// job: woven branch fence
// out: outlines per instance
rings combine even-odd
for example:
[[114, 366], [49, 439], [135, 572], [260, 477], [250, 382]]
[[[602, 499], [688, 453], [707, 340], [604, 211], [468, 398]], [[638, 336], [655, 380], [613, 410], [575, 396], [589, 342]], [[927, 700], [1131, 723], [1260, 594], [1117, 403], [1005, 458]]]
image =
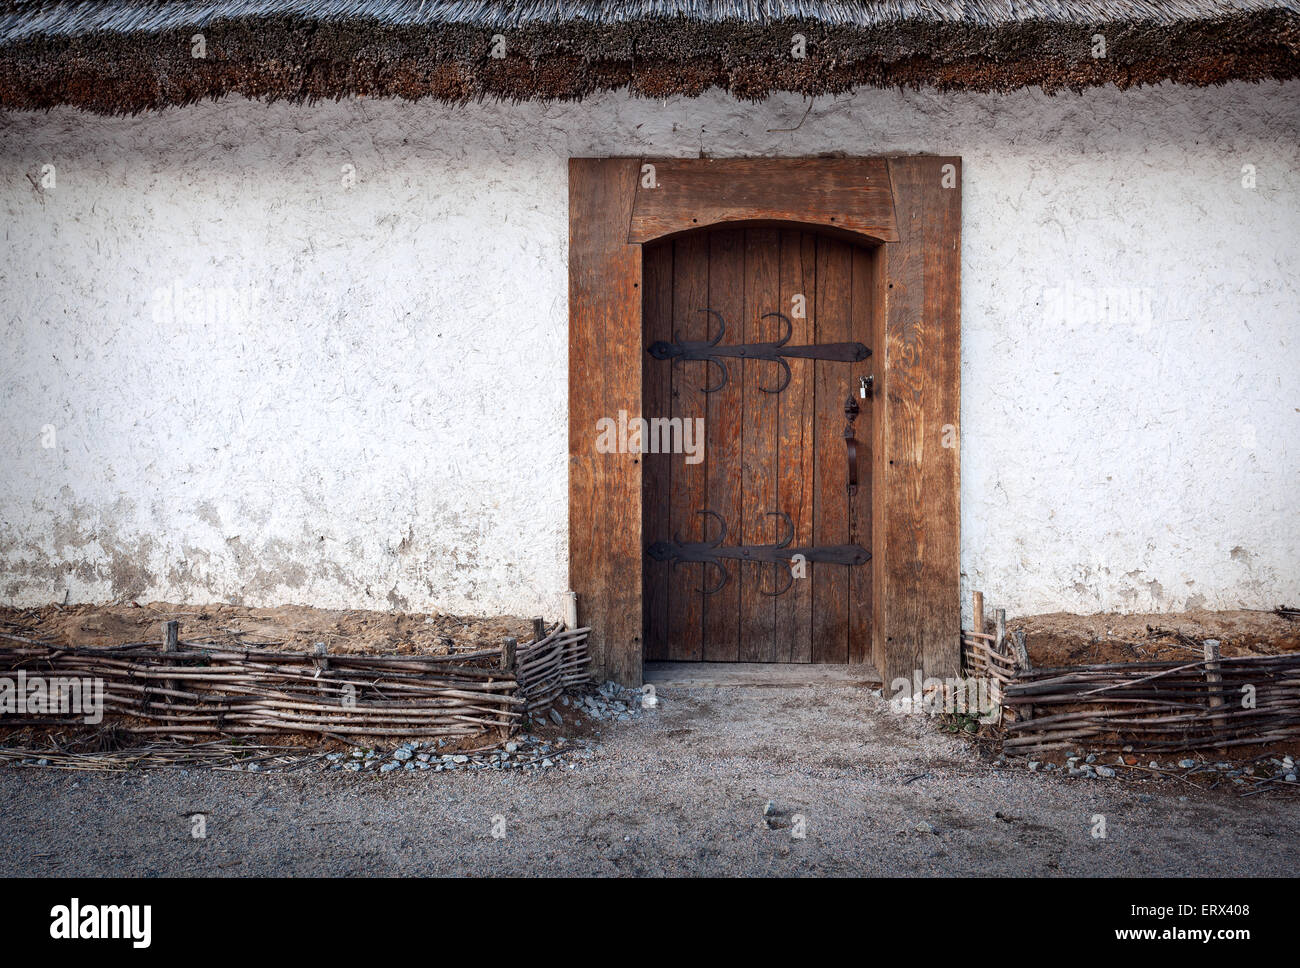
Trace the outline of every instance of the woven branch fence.
[[1164, 753], [1258, 745], [1300, 737], [1300, 654], [1220, 658], [1217, 641], [1207, 640], [1203, 660], [1110, 663], [1035, 669], [1030, 664], [1022, 632], [1007, 632], [1004, 611], [997, 610], [994, 635], [983, 632], [982, 596], [976, 595], [976, 631], [962, 631], [963, 655], [967, 675], [987, 679], [990, 697], [1002, 710], [1003, 748], [1010, 753], [1025, 754], [1087, 745], [1107, 749], [1130, 747], [1136, 753]]
[[[76, 648], [0, 633], [14, 645], [0, 646], [0, 675], [103, 680], [103, 714], [131, 717], [130, 732], [194, 740], [220, 735], [311, 733], [343, 737], [355, 735], [449, 738], [474, 736], [492, 730], [512, 731], [526, 714], [544, 711], [568, 687], [587, 681], [587, 629], [556, 628], [547, 635], [540, 619], [534, 622], [535, 640], [517, 647], [511, 638], [502, 647], [446, 656], [299, 653], [180, 641], [178, 632], [169, 627], [161, 647], [148, 643], [106, 648]], [[0, 717], [0, 726], [52, 726], [81, 722], [85, 717], [72, 714]]]

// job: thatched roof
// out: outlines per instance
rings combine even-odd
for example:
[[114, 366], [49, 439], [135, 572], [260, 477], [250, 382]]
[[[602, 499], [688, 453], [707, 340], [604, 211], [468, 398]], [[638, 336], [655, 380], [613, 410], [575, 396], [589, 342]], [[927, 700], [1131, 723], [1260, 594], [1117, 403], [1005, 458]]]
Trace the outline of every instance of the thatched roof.
[[[109, 114], [184, 103], [234, 92], [269, 99], [331, 98], [357, 94], [464, 101], [480, 98], [569, 99], [623, 86], [645, 96], [695, 95], [716, 86], [753, 100], [778, 90], [820, 95], [866, 85], [1002, 91], [1037, 85], [1053, 91], [1115, 82], [1122, 87], [1167, 80], [1196, 85], [1300, 76], [1300, 0], [621, 0], [601, 3], [588, 0], [190, 0], [8, 0], [0, 6], [0, 107], [38, 108], [67, 103]], [[805, 37], [806, 57], [792, 56], [796, 33]], [[504, 37], [504, 57], [493, 56], [494, 34]], [[1105, 57], [1093, 56], [1097, 34], [1105, 39]], [[204, 57], [193, 56], [200, 32]]]

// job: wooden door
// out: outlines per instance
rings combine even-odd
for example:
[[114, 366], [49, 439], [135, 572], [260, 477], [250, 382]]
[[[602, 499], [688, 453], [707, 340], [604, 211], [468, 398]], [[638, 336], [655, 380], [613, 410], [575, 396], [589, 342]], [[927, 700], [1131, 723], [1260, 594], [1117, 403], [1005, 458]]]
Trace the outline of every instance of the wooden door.
[[[692, 359], [659, 359], [643, 353], [643, 416], [703, 421], [704, 447], [697, 463], [686, 453], [644, 453], [643, 538], [646, 550], [675, 536], [688, 543], [717, 541], [725, 523], [727, 548], [771, 546], [790, 536], [789, 547], [871, 546], [872, 401], [860, 397], [859, 379], [872, 374], [873, 362], [790, 357], [788, 383], [781, 390], [782, 366], [769, 359], [725, 357], [716, 363]], [[645, 345], [710, 340], [727, 327], [719, 345], [772, 343], [784, 336], [785, 321], [766, 314], [782, 312], [790, 324], [789, 347], [871, 342], [876, 250], [797, 228], [744, 227], [700, 230], [643, 247], [643, 313]], [[718, 564], [654, 559], [648, 554], [643, 561], [643, 618], [647, 660], [855, 663], [871, 659], [872, 564], [807, 563], [800, 578], [789, 565], [725, 559]], [[861, 407], [853, 425], [857, 486], [851, 494], [845, 404], [851, 396]], [[719, 583], [720, 566], [728, 578], [712, 595], [700, 590]]]

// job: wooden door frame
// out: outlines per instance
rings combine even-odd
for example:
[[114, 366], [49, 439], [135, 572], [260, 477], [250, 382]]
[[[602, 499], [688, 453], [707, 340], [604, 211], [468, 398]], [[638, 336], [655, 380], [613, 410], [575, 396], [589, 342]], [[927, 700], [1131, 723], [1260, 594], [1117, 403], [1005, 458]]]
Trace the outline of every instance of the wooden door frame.
[[961, 158], [910, 156], [878, 158], [657, 159], [653, 158], [573, 158], [569, 167], [569, 583], [578, 596], [581, 621], [593, 629], [589, 641], [594, 675], [634, 686], [642, 682], [642, 464], [638, 455], [597, 453], [597, 420], [642, 413], [642, 245], [680, 233], [725, 224], [793, 223], [879, 247], [872, 341], [876, 394], [873, 410], [872, 506], [873, 606], [872, 655], [888, 691], [897, 678], [957, 676], [960, 663], [960, 248]]

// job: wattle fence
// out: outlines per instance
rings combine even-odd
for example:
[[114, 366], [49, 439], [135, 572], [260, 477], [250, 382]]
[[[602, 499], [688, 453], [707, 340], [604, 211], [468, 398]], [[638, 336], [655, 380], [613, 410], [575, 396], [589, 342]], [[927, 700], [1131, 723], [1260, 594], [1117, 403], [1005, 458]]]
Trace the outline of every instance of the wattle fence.
[[988, 680], [990, 698], [1000, 709], [1004, 751], [1023, 754], [1084, 746], [1152, 754], [1258, 745], [1300, 738], [1300, 654], [1220, 658], [1216, 641], [1207, 639], [1202, 660], [1104, 663], [1052, 668], [1032, 668], [1022, 632], [1007, 632], [1004, 611], [998, 610], [994, 634], [984, 632], [982, 596], [975, 607], [977, 631], [963, 631], [963, 659], [967, 675]]
[[[183, 642], [172, 628], [162, 643], [99, 648], [76, 648], [0, 633], [11, 645], [0, 646], [0, 678], [39, 677], [56, 688], [58, 681], [102, 681], [102, 712], [131, 732], [182, 740], [208, 739], [217, 736], [311, 733], [347, 739], [359, 735], [433, 739], [469, 737], [495, 731], [507, 736], [528, 715], [543, 714], [566, 688], [587, 682], [587, 629], [545, 628], [537, 621], [533, 641], [517, 645], [508, 638], [501, 648], [445, 656], [305, 653], [236, 647], [218, 643]], [[59, 712], [57, 701], [52, 712], [10, 712], [0, 718], [0, 726], [48, 726], [77, 724], [86, 720], [79, 712]]]

